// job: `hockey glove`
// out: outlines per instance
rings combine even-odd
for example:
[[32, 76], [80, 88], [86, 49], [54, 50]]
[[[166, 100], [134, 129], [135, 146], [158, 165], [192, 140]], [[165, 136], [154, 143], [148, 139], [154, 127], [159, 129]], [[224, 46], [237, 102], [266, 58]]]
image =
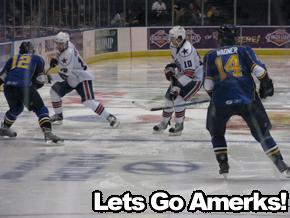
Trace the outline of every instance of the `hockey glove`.
[[165, 74], [166, 79], [169, 81], [172, 79], [170, 78], [175, 76], [175, 69], [171, 67], [169, 68], [165, 68], [164, 72]]
[[274, 88], [272, 80], [267, 77], [268, 78], [263, 78], [260, 82], [259, 95], [261, 99], [264, 99], [269, 96], [273, 96], [274, 92]]
[[50, 67], [53, 68], [57, 66], [58, 64], [58, 60], [56, 58], [52, 58], [50, 61]]
[[165, 67], [164, 71], [166, 79], [169, 81], [171, 80], [171, 77], [175, 76], [175, 68], [178, 66], [174, 63], [170, 63], [172, 64], [167, 64]]
[[169, 95], [170, 100], [175, 100], [178, 96], [180, 92], [181, 88], [180, 90], [180, 87], [176, 86], [172, 86], [170, 90]]
[[171, 64], [167, 64], [165, 67], [165, 69], [170, 67], [175, 68], [177, 68], [177, 65], [174, 63], [169, 63]]

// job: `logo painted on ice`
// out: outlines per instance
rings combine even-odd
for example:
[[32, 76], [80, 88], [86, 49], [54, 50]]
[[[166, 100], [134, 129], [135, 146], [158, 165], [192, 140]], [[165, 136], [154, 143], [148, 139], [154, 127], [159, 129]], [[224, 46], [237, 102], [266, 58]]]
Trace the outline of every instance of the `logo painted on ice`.
[[277, 30], [271, 33], [267, 34], [265, 38], [266, 38], [267, 42], [270, 42], [278, 46], [281, 46], [290, 42], [290, 34], [284, 29], [277, 29]]
[[151, 34], [150, 41], [151, 43], [156, 45], [160, 48], [161, 48], [165, 45], [169, 43], [169, 34], [164, 31], [166, 30], [160, 30], [158, 31], [152, 35]]
[[192, 29], [187, 29], [189, 30], [186, 30], [187, 39], [192, 43], [190, 44], [195, 44], [200, 42], [201, 38], [201, 36], [193, 31]]
[[197, 170], [199, 167], [198, 165], [187, 161], [162, 160], [155, 160], [157, 161], [151, 160], [153, 161], [146, 161], [131, 163], [124, 166], [123, 169], [124, 171], [135, 174], [150, 175], [172, 175], [177, 174], [186, 173]]

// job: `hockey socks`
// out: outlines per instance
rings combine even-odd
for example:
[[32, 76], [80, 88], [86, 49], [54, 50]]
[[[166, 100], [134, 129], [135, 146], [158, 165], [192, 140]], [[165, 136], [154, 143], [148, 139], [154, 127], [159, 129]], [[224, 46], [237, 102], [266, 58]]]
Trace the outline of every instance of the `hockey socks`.
[[10, 128], [16, 120], [17, 118], [18, 117], [14, 115], [9, 111], [7, 111], [5, 115], [3, 123], [3, 127], [8, 128]]
[[288, 167], [286, 163], [284, 161], [280, 151], [277, 145], [276, 146], [272, 148], [267, 151], [266, 152], [266, 153], [273, 162], [279, 171], [282, 172], [288, 169]]

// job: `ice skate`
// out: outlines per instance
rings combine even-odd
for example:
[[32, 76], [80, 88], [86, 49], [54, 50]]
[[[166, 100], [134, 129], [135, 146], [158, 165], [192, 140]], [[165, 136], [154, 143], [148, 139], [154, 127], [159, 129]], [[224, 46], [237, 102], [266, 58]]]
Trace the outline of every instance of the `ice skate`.
[[153, 127], [153, 134], [157, 134], [165, 132], [163, 131], [166, 130], [169, 123], [166, 123], [162, 121], [161, 122]]
[[290, 179], [290, 168], [288, 167], [287, 169], [282, 172], [281, 171], [282, 176], [288, 179]]
[[219, 169], [219, 174], [224, 176], [225, 178], [229, 172], [229, 166], [228, 162], [223, 162], [219, 164], [220, 170]]
[[117, 128], [119, 126], [120, 122], [114, 115], [110, 114], [107, 119], [107, 120], [109, 123], [110, 127], [115, 128]]
[[54, 114], [54, 115], [50, 117], [50, 120], [53, 125], [61, 125], [63, 120], [63, 116], [61, 112], [60, 114]]
[[288, 168], [289, 170], [289, 168], [282, 158], [283, 157], [279, 158], [279, 157], [275, 159], [277, 160], [274, 160], [274, 163], [277, 168], [281, 173], [287, 170]]
[[65, 141], [61, 138], [55, 135], [51, 132], [51, 129], [47, 128], [43, 128], [44, 136], [44, 138], [45, 142], [49, 143], [53, 142], [51, 143], [57, 143]]
[[17, 133], [13, 131], [9, 128], [4, 126], [3, 122], [2, 124], [1, 122], [0, 132], [0, 136], [15, 137], [17, 136]]
[[286, 163], [285, 163], [283, 159], [278, 157], [274, 162], [275, 165], [282, 175], [282, 176], [286, 178], [290, 178], [290, 169]]
[[183, 123], [177, 123], [176, 122], [175, 127], [171, 127], [169, 130], [169, 136], [180, 136], [182, 134], [183, 128]]
[[219, 164], [219, 174], [225, 176], [223, 177], [227, 178], [227, 174], [229, 173], [229, 167], [227, 154], [216, 154], [216, 158]]

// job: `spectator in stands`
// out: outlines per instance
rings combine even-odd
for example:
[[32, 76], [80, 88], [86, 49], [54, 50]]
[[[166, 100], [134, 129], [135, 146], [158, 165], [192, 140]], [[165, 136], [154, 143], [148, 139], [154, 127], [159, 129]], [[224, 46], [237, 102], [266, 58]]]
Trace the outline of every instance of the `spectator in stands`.
[[123, 13], [119, 12], [121, 13], [117, 12], [113, 17], [111, 21], [111, 25], [116, 27], [120, 27], [125, 26], [125, 21]]
[[208, 10], [206, 15], [207, 15], [208, 26], [209, 25], [217, 25], [219, 22], [219, 17], [220, 13], [215, 6], [210, 6], [209, 10]]
[[182, 19], [182, 25], [187, 26], [196, 25], [200, 25], [201, 23], [200, 19], [199, 18], [199, 12], [197, 7], [194, 3], [190, 3], [187, 5], [185, 5], [184, 9], [184, 13]]
[[154, 17], [152, 17], [155, 22], [153, 23], [160, 24], [164, 22], [161, 22], [165, 19], [167, 12], [166, 4], [162, 1], [164, 0], [156, 0], [152, 5], [151, 11], [152, 9], [152, 16]]
[[174, 24], [177, 25], [182, 25], [181, 22], [181, 20], [184, 14], [184, 8], [181, 8], [180, 4], [175, 3], [173, 7], [174, 13]]
[[201, 10], [198, 4], [195, 3], [197, 2], [191, 2], [193, 3], [189, 3], [189, 9], [192, 15], [193, 24], [191, 25], [200, 25], [201, 23]]
[[140, 26], [142, 21], [142, 10], [136, 9], [138, 10], [133, 10], [130, 8], [129, 8], [127, 13], [126, 14], [126, 25], [129, 26]]
[[192, 2], [188, 3], [188, 4], [184, 2], [174, 5], [175, 24], [184, 26], [201, 25], [201, 17], [200, 10], [199, 6]]
[[166, 5], [162, 0], [159, 0], [155, 1], [152, 5], [152, 11], [155, 11], [157, 15], [158, 16], [159, 16], [166, 11], [167, 7], [166, 9]]

